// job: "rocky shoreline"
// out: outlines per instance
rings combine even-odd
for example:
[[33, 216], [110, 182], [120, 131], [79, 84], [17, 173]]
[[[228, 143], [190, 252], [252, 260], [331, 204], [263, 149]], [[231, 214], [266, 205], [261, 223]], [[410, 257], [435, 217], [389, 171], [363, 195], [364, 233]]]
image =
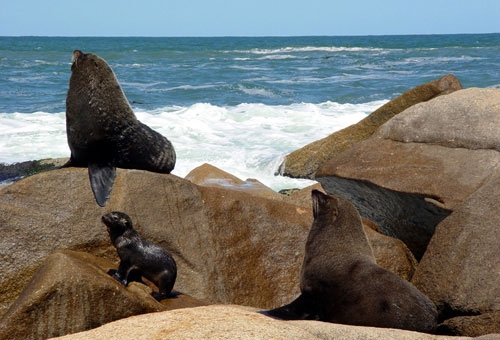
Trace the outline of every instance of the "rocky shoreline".
[[[460, 336], [500, 340], [500, 264], [498, 260], [500, 236], [496, 211], [500, 201], [500, 89], [460, 89], [458, 80], [448, 74], [440, 80], [417, 87], [435, 94], [413, 102], [403, 96], [394, 99], [403, 107], [382, 118], [366, 119], [374, 124], [364, 136], [353, 142], [353, 132], [342, 133], [350, 139], [344, 142], [339, 134], [327, 137], [342, 147], [332, 156], [314, 149], [318, 158], [297, 177], [313, 174], [318, 183], [314, 187], [349, 199], [362, 215], [364, 227], [378, 264], [411, 282], [435, 303], [440, 313], [439, 336], [399, 330], [340, 325], [309, 321], [280, 321], [261, 315], [258, 310], [280, 306], [293, 300], [299, 294], [298, 279], [304, 253], [304, 245], [312, 220], [310, 187], [285, 195], [277, 193], [254, 180], [239, 179], [208, 164], [196, 168], [184, 178], [144, 171], [119, 169], [109, 202], [105, 207], [96, 206], [89, 186], [87, 168], [53, 169], [61, 162], [42, 166], [37, 162], [2, 169], [15, 183], [0, 188], [0, 226], [3, 236], [0, 240], [0, 273], [0, 339], [42, 339], [66, 335], [64, 339], [120, 338], [126, 335], [139, 339], [188, 338], [192, 339], [215, 338], [376, 339], [445, 339]], [[168, 249], [178, 263], [178, 275], [173, 297], [159, 303], [149, 294], [156, 287], [137, 284], [123, 287], [106, 273], [116, 267], [118, 259], [99, 217], [111, 210], [127, 211], [144, 237]], [[292, 164], [294, 157], [286, 158], [284, 169], [301, 168]], [[19, 180], [30, 173], [30, 164], [42, 171]], [[305, 147], [302, 159], [311, 158], [311, 148]], [[333, 149], [331, 142], [321, 142], [326, 149]], [[415, 89], [408, 91], [415, 98]]]
[[60, 159], [52, 159], [34, 160], [10, 164], [6, 164], [0, 163], [0, 185], [4, 185], [11, 184], [23, 178], [37, 174], [41, 172], [52, 170], [66, 163], [67, 158], [62, 158]]

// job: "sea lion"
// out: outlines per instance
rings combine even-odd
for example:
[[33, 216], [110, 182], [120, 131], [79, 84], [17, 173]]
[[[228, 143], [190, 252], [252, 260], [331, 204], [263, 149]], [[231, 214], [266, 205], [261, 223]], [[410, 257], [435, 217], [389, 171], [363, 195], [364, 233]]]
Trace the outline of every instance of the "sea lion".
[[173, 257], [164, 249], [143, 239], [133, 227], [131, 219], [126, 213], [115, 211], [102, 216], [102, 220], [106, 227], [112, 243], [117, 250], [120, 260], [118, 270], [109, 272], [113, 277], [125, 286], [132, 281], [137, 281], [141, 282], [141, 276], [143, 276], [155, 284], [159, 290], [159, 294], [154, 293], [153, 296], [158, 300], [168, 297], [175, 283], [177, 272], [176, 262]]
[[93, 54], [87, 54], [75, 49], [73, 55], [69, 85], [66, 102], [66, 122], [67, 138], [71, 153], [70, 160], [64, 166], [71, 166], [88, 167], [90, 181], [96, 202], [103, 207], [109, 197], [116, 173], [116, 167], [131, 169], [138, 169], [161, 173], [170, 173], [175, 166], [176, 156], [173, 146], [168, 139], [140, 122], [136, 117], [114, 73], [105, 60]]
[[317, 190], [312, 190], [314, 220], [307, 239], [303, 264], [301, 269], [300, 296], [289, 304], [263, 313], [270, 316], [282, 319], [307, 319], [354, 325], [394, 328], [430, 333], [435, 330], [437, 323], [437, 310], [432, 301], [408, 282], [389, 271], [377, 265], [363, 228], [359, 213], [353, 205], [340, 197], [327, 195]]

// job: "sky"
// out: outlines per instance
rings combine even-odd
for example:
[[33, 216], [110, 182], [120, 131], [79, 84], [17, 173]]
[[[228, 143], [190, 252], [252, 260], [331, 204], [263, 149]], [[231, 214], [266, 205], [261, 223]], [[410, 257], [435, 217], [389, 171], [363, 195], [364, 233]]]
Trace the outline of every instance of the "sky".
[[196, 36], [299, 36], [322, 35], [337, 36], [348, 35], [439, 34], [468, 33], [500, 33], [500, 0], [494, 0], [330, 0], [124, 0], [3, 0], [0, 6], [0, 36], [171, 36], [175, 37]]

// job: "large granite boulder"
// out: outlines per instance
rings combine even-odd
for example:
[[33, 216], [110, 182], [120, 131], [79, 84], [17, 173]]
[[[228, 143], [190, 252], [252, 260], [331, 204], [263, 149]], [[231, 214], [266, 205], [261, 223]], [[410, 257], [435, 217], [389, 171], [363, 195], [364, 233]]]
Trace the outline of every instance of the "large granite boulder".
[[[200, 339], [239, 339], [266, 340], [270, 339], [283, 340], [332, 340], [339, 339], [352, 340], [356, 339], [377, 340], [445, 340], [472, 339], [461, 337], [439, 336], [408, 331], [392, 329], [352, 326], [314, 321], [281, 321], [270, 318], [256, 312], [252, 309], [235, 306], [224, 306], [214, 305], [209, 306], [163, 312], [137, 316], [113, 322], [98, 328], [85, 332], [64, 336], [56, 339], [64, 340], [133, 339], [137, 340], [184, 339], [195, 340]], [[492, 334], [479, 338], [485, 340], [500, 340], [500, 335]]]
[[[500, 173], [496, 172], [490, 180], [465, 200], [463, 204], [457, 206], [453, 213], [436, 227], [436, 231], [413, 277], [413, 283], [433, 300], [441, 312], [443, 319], [461, 316], [454, 321], [448, 321], [447, 326], [452, 329], [465, 331], [461, 335], [475, 335], [487, 332], [500, 332], [500, 263], [498, 259], [500, 247], [500, 236], [498, 208], [500, 204]], [[486, 320], [497, 320], [496, 324], [483, 321], [478, 315], [488, 315]], [[477, 322], [487, 327], [478, 327]]]
[[480, 187], [497, 169], [500, 159], [500, 154], [494, 147], [495, 132], [500, 136], [500, 90], [471, 88], [454, 92], [411, 107], [382, 126], [373, 136], [334, 158], [322, 166], [315, 176], [327, 192], [340, 194], [353, 202], [363, 216], [379, 224], [385, 234], [402, 239], [419, 259], [422, 255], [437, 224], [468, 196]]
[[0, 240], [0, 273], [0, 297], [3, 309], [2, 314], [19, 295], [45, 257], [60, 249], [79, 250], [116, 261], [117, 254], [101, 221], [102, 214], [118, 209], [129, 214], [143, 237], [166, 248], [174, 257], [178, 266], [178, 277], [174, 289], [209, 303], [234, 303], [265, 308], [284, 303], [298, 294], [298, 277], [308, 230], [312, 220], [312, 211], [287, 202], [262, 198], [234, 190], [199, 186], [175, 176], [136, 170], [118, 170], [111, 197], [106, 207], [101, 208], [95, 203], [89, 183], [87, 169], [77, 168], [65, 168], [32, 176], [0, 189], [0, 228], [3, 236]]
[[[87, 169], [67, 168], [44, 173], [24, 179], [9, 186], [0, 188], [0, 228], [5, 237], [0, 240], [0, 254], [4, 260], [0, 262], [0, 295], [2, 306], [0, 317], [10, 307], [47, 256], [59, 250], [68, 249], [83, 251], [117, 263], [117, 254], [100, 219], [103, 214], [113, 210], [120, 210], [128, 213], [136, 224], [136, 228], [145, 238], [163, 246], [172, 253], [178, 263], [178, 277], [174, 289], [207, 303], [234, 303], [264, 308], [279, 306], [294, 299], [299, 293], [299, 273], [303, 258], [305, 241], [312, 221], [310, 187], [289, 196], [272, 199], [267, 198], [267, 191], [262, 191], [263, 197], [256, 195], [257, 191], [245, 192], [240, 188], [233, 190], [226, 187], [200, 186], [175, 176], [135, 170], [119, 170], [108, 206], [102, 208], [95, 204], [88, 180]], [[400, 242], [367, 229], [376, 259], [384, 266], [408, 279], [414, 269], [408, 266], [408, 252]], [[400, 253], [400, 260], [392, 255]]]
[[412, 282], [435, 302], [443, 320], [456, 317], [468, 318], [455, 320], [452, 329], [475, 329], [474, 334], [483, 334], [496, 328], [480, 328], [474, 321], [483, 322], [482, 315], [495, 315], [500, 312], [500, 276], [493, 274], [500, 272], [500, 263], [496, 260], [500, 242], [498, 227], [497, 208], [500, 204], [498, 190], [500, 179], [500, 89], [482, 89], [472, 88], [455, 92], [409, 108], [385, 124], [371, 137], [336, 157], [319, 169], [316, 178], [327, 192], [341, 195], [353, 202], [363, 216], [377, 223], [385, 233], [401, 239], [406, 243], [420, 261]]
[[0, 321], [0, 339], [21, 340], [32, 338], [41, 339], [73, 333], [94, 328], [112, 321], [139, 314], [166, 310], [165, 306], [156, 301], [150, 294], [145, 285], [131, 285], [127, 289], [106, 273], [108, 269], [116, 268], [116, 264], [108, 260], [96, 257], [86, 253], [65, 251], [54, 253], [45, 260], [23, 291], [18, 299]]
[[309, 144], [287, 155], [278, 170], [278, 174], [296, 178], [314, 178], [317, 169], [323, 164], [349, 148], [354, 144], [367, 138], [373, 134], [377, 128], [399, 113], [416, 104], [427, 101], [440, 95], [447, 94], [463, 88], [460, 83], [453, 75], [448, 74], [437, 80], [426, 84], [421, 85], [407, 91], [384, 105], [356, 124], [350, 126], [334, 133], [324, 138]]
[[246, 179], [245, 181], [214, 166], [207, 163], [205, 163], [190, 171], [185, 177], [186, 180], [198, 185], [210, 187], [216, 187], [240, 191], [244, 191], [245, 193], [257, 196], [281, 200], [285, 197], [255, 179]]

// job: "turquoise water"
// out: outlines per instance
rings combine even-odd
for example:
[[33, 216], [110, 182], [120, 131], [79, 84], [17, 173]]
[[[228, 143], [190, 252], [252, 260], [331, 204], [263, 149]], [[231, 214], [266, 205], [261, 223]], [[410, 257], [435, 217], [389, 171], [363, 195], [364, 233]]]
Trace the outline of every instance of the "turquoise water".
[[170, 38], [104, 38], [0, 37], [0, 162], [10, 163], [24, 160], [69, 156], [65, 135], [64, 115], [72, 52], [76, 49], [97, 54], [107, 60], [114, 71], [139, 119], [164, 134], [174, 142], [179, 158], [175, 172], [182, 176], [201, 163], [208, 162], [241, 177], [257, 177], [273, 187], [286, 185], [272, 175], [277, 165], [287, 153], [357, 121], [387, 101], [413, 87], [452, 72], [465, 87], [500, 87], [500, 34], [460, 35], [328, 37]]
[[14, 38], [0, 38], [0, 112], [20, 112], [27, 113], [37, 111], [60, 112], [65, 110], [64, 103], [70, 71], [71, 54], [74, 49], [95, 53], [106, 59], [114, 70], [129, 99], [135, 106], [150, 109], [173, 105], [186, 106], [201, 102], [222, 106], [244, 103], [257, 103], [285, 105], [302, 102], [315, 103], [330, 101], [341, 103], [358, 103], [391, 98], [412, 87], [434, 79], [445, 73], [454, 73], [466, 87], [474, 86], [483, 87], [500, 85], [498, 61], [500, 49], [500, 34], [477, 35], [326, 37], [232, 38], [40, 38], [36, 37]]

